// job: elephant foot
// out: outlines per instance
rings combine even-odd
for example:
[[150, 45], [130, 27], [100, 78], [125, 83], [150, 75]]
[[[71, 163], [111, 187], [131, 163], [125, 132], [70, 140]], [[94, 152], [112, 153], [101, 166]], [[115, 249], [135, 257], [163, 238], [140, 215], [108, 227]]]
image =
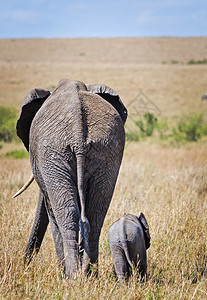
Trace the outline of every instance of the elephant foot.
[[64, 253], [65, 257], [64, 261], [65, 269], [65, 273], [67, 278], [71, 278], [75, 276], [79, 271], [78, 251], [78, 245], [77, 241], [73, 240], [69, 241], [63, 241], [64, 249]]
[[[98, 265], [97, 256], [97, 252], [94, 253], [90, 251], [90, 254], [87, 253], [84, 248], [83, 240], [82, 239], [79, 245], [79, 257], [80, 261], [81, 273], [89, 277], [89, 276], [93, 276], [98, 277]], [[91, 255], [92, 253], [93, 255], [93, 256]]]

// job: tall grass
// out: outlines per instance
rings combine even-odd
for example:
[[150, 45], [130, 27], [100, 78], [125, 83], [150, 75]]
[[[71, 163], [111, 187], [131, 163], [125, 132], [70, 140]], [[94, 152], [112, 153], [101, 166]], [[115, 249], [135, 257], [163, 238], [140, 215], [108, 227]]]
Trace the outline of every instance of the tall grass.
[[[139, 299], [206, 299], [207, 289], [205, 276], [207, 248], [206, 249], [207, 223], [206, 219], [207, 207], [206, 195], [207, 191], [207, 185], [206, 181], [207, 171], [205, 164], [206, 158], [206, 147], [202, 144], [193, 144], [189, 147], [175, 148], [163, 148], [159, 144], [139, 143], [127, 143], [118, 181], [112, 202], [103, 226], [100, 242], [99, 267], [99, 278], [89, 278], [79, 277], [72, 280], [61, 280], [51, 233], [49, 228], [39, 253], [28, 268], [24, 269], [23, 264], [23, 253], [31, 228], [35, 213], [38, 191], [37, 185], [33, 184], [26, 192], [16, 199], [10, 198], [29, 176], [31, 170], [27, 159], [20, 160], [5, 158], [1, 158], [0, 223], [0, 294], [2, 299]], [[128, 284], [118, 284], [114, 275], [108, 239], [108, 230], [111, 224], [125, 212], [130, 212], [135, 214], [144, 213], [149, 223], [152, 240], [151, 246], [148, 251], [148, 280], [142, 284], [132, 277]]]
[[[28, 158], [16, 159], [9, 157], [5, 158], [4, 154], [24, 147], [19, 145], [4, 143], [0, 155], [0, 299], [140, 299], [193, 299], [207, 299], [206, 271], [207, 201], [206, 141], [197, 137], [197, 142], [175, 141], [174, 136], [170, 139], [181, 147], [173, 147], [167, 142], [163, 145], [160, 141], [166, 139], [170, 141], [168, 134], [172, 134], [172, 127], [176, 127], [176, 133], [180, 135], [177, 125], [184, 114], [190, 115], [194, 113], [205, 116], [207, 112], [206, 101], [200, 101], [201, 96], [206, 92], [206, 57], [206, 38], [202, 38], [166, 38], [88, 39], [48, 39], [0, 40], [1, 48], [0, 55], [1, 95], [0, 99], [1, 105], [15, 106], [18, 110], [27, 91], [36, 86], [52, 90], [61, 78], [77, 79], [87, 83], [103, 83], [112, 87], [119, 93], [126, 107], [135, 96], [140, 88], [155, 102], [162, 112], [163, 119], [158, 118], [151, 137], [142, 136], [133, 131], [131, 141], [126, 143], [124, 157], [114, 195], [103, 226], [100, 242], [99, 269], [99, 278], [88, 278], [81, 277], [71, 280], [61, 280], [51, 233], [49, 227], [39, 253], [28, 268], [23, 268], [23, 254], [35, 215], [38, 192], [36, 183], [32, 184], [28, 190], [17, 199], [11, 199], [12, 195], [21, 187], [31, 174], [31, 170]], [[125, 212], [138, 214], [142, 211], [149, 222], [152, 244], [148, 251], [148, 280], [142, 285], [133, 278], [128, 284], [117, 284], [114, 275], [108, 239], [108, 230], [111, 224]], [[193, 65], [186, 66], [192, 57], [194, 57]], [[138, 143], [133, 142], [134, 136]]]

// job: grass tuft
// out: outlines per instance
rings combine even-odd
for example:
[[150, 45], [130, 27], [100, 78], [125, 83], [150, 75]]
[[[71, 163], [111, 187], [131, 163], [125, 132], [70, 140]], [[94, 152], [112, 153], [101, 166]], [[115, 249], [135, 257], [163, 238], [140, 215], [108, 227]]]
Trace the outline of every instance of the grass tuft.
[[18, 159], [27, 158], [29, 157], [29, 153], [25, 150], [14, 150], [9, 152], [8, 152], [5, 154], [4, 155], [5, 158], [13, 158]]

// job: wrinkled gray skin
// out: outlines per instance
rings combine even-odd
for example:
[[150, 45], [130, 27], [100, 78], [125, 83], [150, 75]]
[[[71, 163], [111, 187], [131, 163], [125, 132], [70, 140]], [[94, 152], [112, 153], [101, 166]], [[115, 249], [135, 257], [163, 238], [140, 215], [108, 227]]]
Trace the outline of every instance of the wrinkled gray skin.
[[139, 219], [137, 216], [130, 214], [124, 214], [120, 219], [113, 223], [109, 230], [109, 237], [110, 245], [115, 272], [119, 281], [126, 279], [127, 280], [134, 269], [137, 268], [138, 272], [141, 276], [141, 280], [143, 281], [147, 270], [147, 259], [146, 250], [150, 245], [150, 241], [149, 228], [146, 220], [143, 214], [141, 213]]
[[[127, 111], [116, 92], [107, 86], [101, 85], [86, 85], [80, 82], [63, 79], [52, 93], [38, 88], [29, 91], [25, 98], [17, 125], [17, 133], [29, 151], [31, 164], [34, 177], [40, 188], [40, 194], [34, 223], [26, 249], [24, 259], [25, 263], [29, 263], [34, 255], [39, 249], [49, 222], [50, 223], [58, 259], [67, 276], [74, 276], [81, 268], [87, 274], [91, 263], [98, 267], [98, 248], [100, 232], [112, 197], [122, 158], [125, 140], [124, 126], [127, 116]], [[79, 240], [79, 229], [82, 237]]]

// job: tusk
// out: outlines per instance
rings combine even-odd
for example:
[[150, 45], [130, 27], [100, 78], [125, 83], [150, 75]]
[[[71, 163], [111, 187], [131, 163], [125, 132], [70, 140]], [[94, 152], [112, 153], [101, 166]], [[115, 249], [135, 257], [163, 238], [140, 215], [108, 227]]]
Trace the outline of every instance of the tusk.
[[34, 176], [32, 174], [31, 176], [21, 189], [15, 194], [11, 197], [14, 198], [18, 196], [24, 191], [25, 191], [32, 182], [34, 180]]

